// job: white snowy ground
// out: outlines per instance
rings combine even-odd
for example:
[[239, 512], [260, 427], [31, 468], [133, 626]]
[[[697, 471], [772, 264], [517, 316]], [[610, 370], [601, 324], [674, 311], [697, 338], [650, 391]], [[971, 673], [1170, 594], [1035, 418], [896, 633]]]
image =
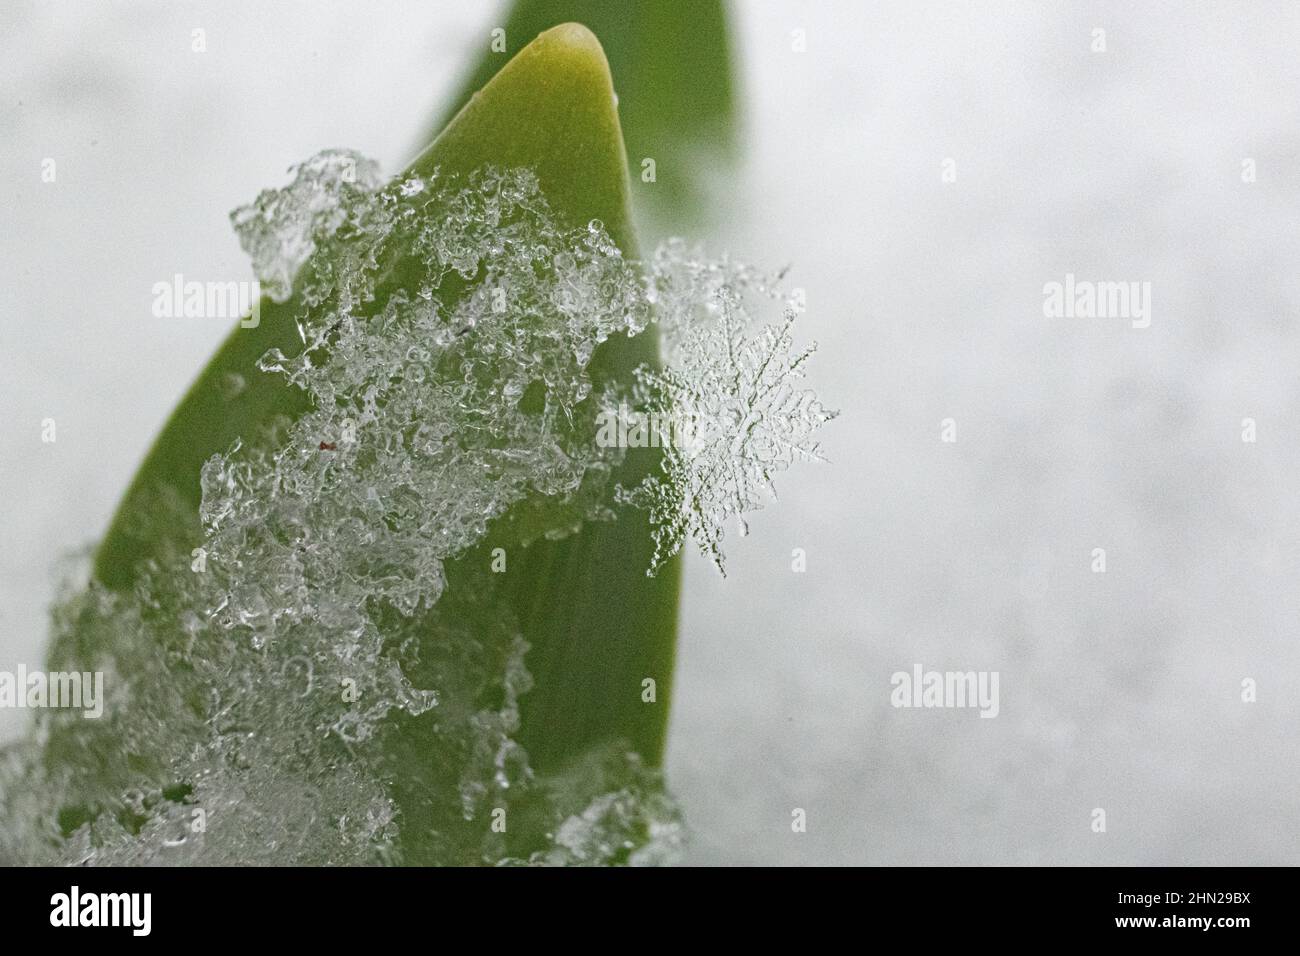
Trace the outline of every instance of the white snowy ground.
[[[731, 541], [725, 582], [700, 558], [689, 559], [668, 773], [695, 832], [693, 863], [1300, 863], [1300, 649], [1295, 634], [1300, 603], [1300, 167], [1300, 7], [1292, 3], [865, 4], [844, 3], [745, 3], [736, 15], [747, 116], [747, 165], [726, 183], [732, 215], [710, 238], [753, 262], [793, 265], [792, 283], [808, 290], [803, 332], [821, 343], [811, 382], [842, 415], [824, 434], [833, 466], [802, 466], [777, 483], [782, 500], [754, 518], [751, 538]], [[499, 13], [450, 3], [99, 3], [8, 0], [0, 14], [0, 669], [40, 665], [58, 558], [93, 542], [169, 409], [226, 331], [226, 322], [151, 317], [150, 287], [173, 274], [252, 278], [225, 216], [323, 146], [353, 146], [395, 171]], [[890, 674], [924, 668], [1000, 672], [1000, 715], [890, 707]], [[1152, 321], [1044, 318], [1042, 286], [1070, 272], [1082, 279], [1152, 283]], [[0, 737], [20, 732], [23, 714], [0, 710]], [[193, 28], [206, 29], [208, 53], [190, 53]], [[807, 573], [790, 572], [791, 549], [806, 549]], [[40, 442], [44, 418], [57, 420], [57, 443]], [[1240, 701], [1245, 677], [1258, 681], [1258, 702]], [[791, 832], [792, 809], [807, 811], [807, 833]], [[956, 420], [956, 444], [939, 441], [944, 418]], [[1106, 810], [1107, 833], [1091, 832], [1093, 808]], [[56, 159], [57, 182], [41, 183], [44, 158]], [[1092, 573], [1093, 548], [1106, 549], [1107, 572]], [[1258, 441], [1241, 441], [1243, 418], [1256, 420]], [[806, 30], [806, 53], [792, 51], [792, 30]], [[1242, 182], [1243, 160], [1254, 159], [1257, 181]]]

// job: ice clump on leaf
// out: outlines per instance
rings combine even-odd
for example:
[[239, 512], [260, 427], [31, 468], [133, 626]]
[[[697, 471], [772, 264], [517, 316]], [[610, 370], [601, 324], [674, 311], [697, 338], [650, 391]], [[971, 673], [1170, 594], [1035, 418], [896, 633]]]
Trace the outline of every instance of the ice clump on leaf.
[[[202, 538], [192, 552], [162, 553], [138, 568], [133, 591], [124, 594], [87, 579], [71, 584], [54, 609], [50, 669], [104, 671], [108, 697], [101, 720], [57, 710], [41, 711], [33, 737], [0, 754], [0, 861], [87, 864], [581, 864], [673, 862], [685, 840], [680, 815], [657, 773], [617, 741], [598, 748], [557, 774], [538, 774], [518, 740], [521, 702], [532, 686], [521, 629], [481, 555], [489, 540], [519, 547], [610, 517], [616, 496], [610, 477], [625, 451], [595, 442], [598, 416], [620, 398], [743, 426], [694, 453], [667, 448], [663, 475], [617, 497], [650, 508], [661, 562], [690, 532], [721, 562], [715, 520], [750, 511], [758, 488], [796, 454], [816, 454], [809, 432], [830, 414], [787, 384], [808, 356], [788, 357], [790, 322], [749, 337], [741, 293], [766, 286], [754, 273], [733, 263], [709, 263], [672, 244], [659, 251], [645, 280], [596, 221], [574, 230], [558, 224], [531, 172], [486, 168], [466, 176], [408, 175], [383, 185], [373, 164], [356, 155], [331, 151], [295, 168], [295, 180], [234, 214], [237, 231], [270, 295], [289, 304], [302, 347], [266, 353], [258, 366], [306, 393], [308, 407], [210, 459], [202, 468]], [[657, 316], [677, 365], [639, 369], [637, 382], [594, 385], [587, 365], [601, 342], [643, 331]]]
[[[275, 351], [261, 363], [311, 394], [313, 405], [273, 453], [234, 451], [204, 466], [202, 518], [210, 533], [208, 562], [218, 570], [235, 569], [228, 614], [257, 642], [312, 594], [311, 612], [336, 627], [352, 622], [359, 604], [380, 599], [404, 614], [432, 606], [443, 589], [442, 563], [483, 538], [490, 521], [530, 494], [564, 499], [614, 457], [591, 445], [586, 428], [574, 428], [591, 387], [585, 367], [596, 347], [612, 334], [644, 329], [648, 315], [638, 277], [600, 227], [568, 231], [555, 226], [534, 179], [528, 173], [485, 170], [453, 185], [408, 178], [374, 194], [342, 201], [342, 222], [314, 239], [322, 254], [308, 268], [298, 322], [306, 347], [292, 360]], [[276, 583], [278, 603], [262, 593], [268, 578]], [[250, 568], [250, 549], [263, 567]]]
[[349, 198], [375, 190], [382, 184], [378, 164], [351, 150], [327, 150], [289, 169], [295, 180], [286, 188], [264, 190], [255, 201], [234, 211], [231, 220], [244, 250], [251, 258], [255, 272], [265, 291], [274, 301], [282, 302], [290, 296], [295, 273], [314, 251], [316, 237], [333, 233], [341, 223], [344, 205]]

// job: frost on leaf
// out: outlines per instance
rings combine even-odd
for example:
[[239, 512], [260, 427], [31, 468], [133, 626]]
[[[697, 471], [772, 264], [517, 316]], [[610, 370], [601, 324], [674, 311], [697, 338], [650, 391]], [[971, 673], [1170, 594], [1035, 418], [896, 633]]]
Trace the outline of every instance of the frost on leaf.
[[[128, 594], [82, 579], [54, 607], [50, 669], [104, 672], [103, 718], [85, 721], [77, 711], [43, 710], [32, 738], [0, 751], [0, 862], [99, 864], [501, 864], [663, 863], [675, 859], [684, 838], [679, 813], [657, 773], [618, 743], [593, 751], [560, 778], [536, 774], [519, 737], [521, 705], [532, 686], [523, 631], [488, 564], [460, 560], [504, 539], [512, 550], [611, 517], [615, 497], [648, 508], [655, 524], [656, 568], [691, 534], [721, 566], [721, 524], [757, 508], [775, 473], [797, 459], [819, 457], [812, 434], [832, 415], [793, 385], [811, 352], [791, 350], [792, 311], [777, 325], [753, 331], [745, 297], [778, 295], [765, 279], [740, 264], [688, 255], [679, 243], [661, 248], [644, 278], [596, 221], [575, 229], [557, 222], [531, 172], [488, 168], [466, 176], [408, 175], [383, 184], [370, 160], [332, 151], [294, 168], [294, 181], [234, 213], [235, 226], [259, 276], [296, 324], [300, 346], [263, 355], [257, 366], [303, 394], [305, 409], [211, 457], [201, 469], [201, 540], [165, 544], [142, 565]], [[621, 386], [635, 403], [694, 425], [691, 439], [664, 447], [662, 473], [630, 491], [609, 487], [626, 449], [594, 442], [599, 416]], [[641, 332], [657, 317], [670, 361], [664, 369], [643, 367], [635, 382], [594, 385], [589, 365], [602, 342]]]
[[[529, 535], [567, 534], [577, 522], [609, 513], [607, 478], [623, 450], [597, 447], [588, 364], [602, 341], [642, 330], [650, 317], [643, 282], [597, 221], [574, 228], [560, 224], [528, 171], [483, 169], [462, 177], [406, 176], [381, 186], [368, 161], [328, 153], [299, 166], [289, 187], [267, 191], [234, 218], [259, 275], [286, 304], [302, 340], [299, 349], [267, 352], [258, 366], [306, 395], [306, 411], [211, 457], [200, 473], [202, 539], [140, 567], [133, 594], [112, 592], [92, 580], [71, 591], [55, 610], [51, 668], [103, 671], [109, 698], [99, 721], [65, 711], [42, 711], [35, 739], [0, 759], [0, 860], [57, 863], [475, 864], [542, 852], [567, 817], [605, 795], [594, 791], [549, 803], [518, 740], [520, 698], [531, 686], [520, 628], [491, 574], [464, 569], [451, 589], [446, 565], [514, 525], [499, 524], [527, 503]], [[672, 804], [650, 772], [627, 760], [604, 780], [625, 811], [594, 820], [589, 841], [631, 814], [646, 841]], [[642, 786], [661, 795], [636, 810], [625, 805]], [[503, 833], [491, 827], [497, 810], [513, 821]]]
[[295, 273], [314, 251], [317, 238], [334, 232], [342, 223], [346, 203], [379, 188], [382, 181], [377, 163], [351, 150], [328, 150], [290, 168], [294, 180], [287, 188], [263, 190], [254, 202], [233, 211], [231, 220], [244, 250], [251, 258], [255, 272], [270, 297], [277, 302], [285, 301], [291, 293]]
[[664, 335], [666, 366], [661, 370], [640, 368], [634, 395], [639, 413], [653, 421], [668, 422], [660, 474], [648, 476], [638, 487], [617, 489], [617, 500], [648, 511], [656, 545], [651, 575], [680, 550], [688, 536], [726, 574], [722, 542], [727, 524], [734, 522], [742, 536], [748, 532], [745, 514], [762, 509], [765, 496], [775, 497], [774, 476], [799, 460], [824, 460], [816, 436], [821, 426], [838, 414], [825, 408], [811, 391], [796, 387], [816, 346], [795, 349], [791, 332], [799, 311], [794, 300], [786, 300], [780, 321], [756, 328], [749, 309], [752, 299], [778, 299], [777, 283], [738, 263], [709, 261], [688, 254], [679, 242], [661, 248], [655, 258], [651, 285]]

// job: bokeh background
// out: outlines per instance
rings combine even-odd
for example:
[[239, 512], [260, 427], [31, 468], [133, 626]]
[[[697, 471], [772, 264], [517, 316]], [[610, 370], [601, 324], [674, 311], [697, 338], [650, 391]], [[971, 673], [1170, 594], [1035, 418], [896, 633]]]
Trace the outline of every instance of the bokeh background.
[[[731, 6], [743, 123], [736, 163], [711, 171], [713, 211], [693, 237], [764, 266], [791, 265], [791, 284], [807, 290], [801, 335], [821, 343], [810, 382], [841, 415], [824, 433], [832, 464], [801, 466], [777, 482], [781, 500], [753, 518], [750, 538], [729, 540], [729, 577], [689, 557], [667, 772], [694, 832], [690, 863], [1300, 863], [1300, 641], [1300, 375], [1300, 5], [1293, 3], [863, 3], [775, 1]], [[226, 216], [322, 147], [354, 147], [396, 172], [505, 16], [497, 3], [56, 2], [5, 0], [0, 26], [0, 669], [41, 666], [59, 563], [94, 543], [156, 432], [229, 323], [151, 316], [151, 284], [171, 276], [252, 278]], [[1001, 714], [891, 708], [889, 675], [916, 665], [1000, 672]], [[1043, 285], [1070, 272], [1082, 279], [1152, 282], [1153, 323], [1043, 317]], [[26, 713], [0, 710], [0, 739], [21, 733]], [[206, 30], [207, 53], [190, 52], [191, 29]], [[807, 811], [807, 833], [791, 832], [791, 809]], [[956, 420], [957, 443], [940, 442], [942, 419]], [[40, 442], [44, 418], [57, 420], [57, 443]], [[791, 572], [791, 549], [806, 550], [807, 572]], [[1107, 549], [1107, 573], [1091, 572], [1095, 547]], [[1258, 682], [1258, 702], [1240, 700], [1245, 677]], [[57, 182], [41, 182], [43, 159], [57, 160]], [[1107, 833], [1091, 831], [1093, 808], [1106, 810]], [[1242, 419], [1256, 420], [1257, 442], [1242, 442]]]

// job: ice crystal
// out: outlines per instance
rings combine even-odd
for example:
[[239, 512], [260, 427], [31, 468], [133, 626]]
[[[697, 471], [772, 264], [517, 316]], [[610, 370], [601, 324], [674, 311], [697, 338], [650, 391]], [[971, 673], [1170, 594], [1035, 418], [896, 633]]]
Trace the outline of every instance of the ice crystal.
[[637, 866], [667, 865], [677, 861], [684, 848], [687, 833], [675, 803], [665, 794], [659, 774], [645, 770], [637, 756], [612, 748], [596, 748], [562, 775], [547, 781], [547, 801], [556, 817], [553, 840], [547, 849], [534, 852], [527, 859], [511, 858], [501, 861], [506, 865], [551, 866], [592, 866], [618, 864]]
[[377, 189], [382, 181], [377, 164], [352, 150], [328, 150], [288, 169], [294, 181], [285, 188], [264, 190], [253, 203], [239, 208], [231, 214], [231, 221], [267, 295], [277, 302], [289, 298], [296, 272], [315, 250], [315, 242], [319, 237], [332, 234], [342, 224], [344, 207], [349, 200]]
[[795, 387], [817, 346], [795, 350], [791, 331], [801, 308], [796, 298], [786, 298], [781, 321], [755, 329], [749, 303], [779, 298], [779, 276], [770, 279], [744, 265], [725, 260], [716, 263], [686, 251], [679, 242], [660, 248], [652, 272], [652, 288], [664, 334], [667, 364], [662, 370], [640, 368], [636, 392], [640, 413], [653, 420], [673, 422], [672, 440], [665, 442], [660, 474], [648, 476], [637, 487], [616, 489], [618, 501], [645, 509], [650, 515], [656, 549], [650, 574], [679, 551], [689, 536], [725, 575], [722, 543], [727, 525], [734, 522], [742, 536], [748, 532], [745, 514], [762, 508], [765, 495], [776, 496], [772, 478], [798, 460], [823, 460], [816, 433], [838, 413], [823, 407], [812, 391]]

